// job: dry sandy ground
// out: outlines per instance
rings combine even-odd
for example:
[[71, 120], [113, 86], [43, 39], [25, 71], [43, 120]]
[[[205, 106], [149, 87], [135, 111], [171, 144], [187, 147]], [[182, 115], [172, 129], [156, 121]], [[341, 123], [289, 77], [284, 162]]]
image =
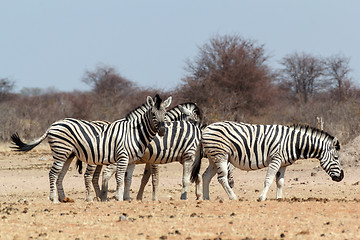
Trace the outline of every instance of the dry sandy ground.
[[[117, 202], [112, 198], [107, 202], [85, 202], [85, 190], [82, 176], [77, 173], [73, 164], [65, 178], [64, 185], [67, 196], [76, 201], [71, 203], [52, 204], [48, 199], [49, 189], [48, 172], [52, 162], [49, 149], [46, 145], [25, 154], [11, 152], [3, 147], [0, 152], [0, 239], [360, 239], [360, 167], [353, 162], [344, 164], [345, 178], [341, 183], [333, 182], [319, 166], [317, 160], [302, 160], [289, 167], [285, 175], [284, 200], [280, 201], [275, 200], [275, 182], [268, 194], [268, 201], [256, 202], [262, 188], [266, 170], [247, 172], [235, 169], [235, 185], [234, 190], [240, 200], [230, 201], [215, 177], [211, 184], [210, 201], [195, 200], [194, 185], [188, 194], [189, 200], [183, 201], [179, 200], [181, 187], [181, 165], [177, 163], [161, 166], [160, 179], [159, 201], [151, 202], [151, 186], [147, 186], [143, 201]], [[134, 174], [131, 196], [135, 198], [144, 166], [138, 165]], [[360, 159], [356, 152], [353, 144], [351, 153], [343, 156], [354, 161]], [[113, 179], [110, 185], [110, 196], [114, 196], [115, 182]], [[205, 160], [202, 165], [202, 173], [207, 165]]]

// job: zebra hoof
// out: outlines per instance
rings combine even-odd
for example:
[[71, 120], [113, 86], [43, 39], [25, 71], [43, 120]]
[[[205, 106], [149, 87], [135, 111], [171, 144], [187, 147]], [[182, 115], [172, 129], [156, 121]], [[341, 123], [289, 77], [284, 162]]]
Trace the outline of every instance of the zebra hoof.
[[261, 196], [256, 200], [259, 202], [265, 201], [265, 198]]
[[136, 198], [137, 201], [142, 201], [143, 196], [139, 194], [138, 194]]
[[50, 199], [51, 200], [53, 204], [59, 204], [61, 202], [59, 200], [55, 199], [52, 200]]
[[183, 193], [180, 198], [182, 200], [187, 200], [187, 193]]
[[115, 200], [118, 201], [123, 201], [123, 197], [117, 196], [115, 196]]
[[59, 203], [59, 199], [58, 201], [57, 197], [54, 197], [50, 195], [49, 198], [49, 199], [52, 203], [57, 204]]
[[61, 202], [66, 203], [71, 203], [75, 202], [75, 200], [68, 197], [66, 197], [62, 199]]

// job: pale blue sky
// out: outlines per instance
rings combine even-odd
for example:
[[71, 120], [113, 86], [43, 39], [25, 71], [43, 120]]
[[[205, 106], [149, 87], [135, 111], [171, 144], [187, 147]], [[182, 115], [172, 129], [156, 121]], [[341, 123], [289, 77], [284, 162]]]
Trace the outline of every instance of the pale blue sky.
[[63, 91], [90, 90], [81, 80], [86, 70], [94, 70], [98, 63], [115, 67], [121, 75], [143, 87], [150, 87], [160, 89], [172, 89], [180, 83], [185, 74], [185, 60], [194, 58], [198, 53], [198, 48], [216, 34], [238, 34], [244, 38], [254, 40], [263, 45], [270, 56], [269, 64], [278, 67], [277, 62], [286, 55], [296, 52], [304, 52], [319, 56], [328, 56], [340, 53], [351, 58], [352, 77], [360, 86], [360, 1], [306, 0], [299, 1], [241, 0], [224, 1], [202, 0], [162, 0], [146, 1], [134, 0], [130, 1], [110, 0], [99, 1], [81, 0], [63, 0], [59, 1], [39, 0], [0, 0], [0, 78], [8, 78], [16, 83], [16, 92], [25, 87], [54, 88]]

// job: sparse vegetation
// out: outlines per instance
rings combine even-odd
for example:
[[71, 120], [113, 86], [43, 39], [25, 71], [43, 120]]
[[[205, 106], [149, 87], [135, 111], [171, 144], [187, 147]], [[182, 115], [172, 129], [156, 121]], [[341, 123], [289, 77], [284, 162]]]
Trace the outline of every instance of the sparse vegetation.
[[[360, 90], [355, 85], [350, 75], [349, 58], [339, 55], [320, 57], [305, 53], [293, 53], [285, 56], [281, 62], [282, 69], [274, 69], [269, 66], [265, 46], [252, 40], [245, 39], [237, 35], [214, 36], [199, 49], [198, 53], [185, 63], [185, 73], [181, 83], [175, 90], [159, 93], [164, 96], [174, 95], [174, 105], [186, 101], [196, 102], [202, 110], [206, 121], [211, 122], [225, 120], [241, 121], [265, 124], [306, 124], [317, 127], [317, 117], [322, 117], [324, 121], [324, 130], [338, 137], [343, 144], [360, 134]], [[133, 82], [123, 77], [113, 68], [106, 66], [99, 66], [94, 70], [86, 71], [82, 80], [93, 88], [88, 92], [62, 92], [38, 89], [25, 89], [19, 93], [12, 93], [14, 82], [4, 78], [0, 79], [0, 124], [3, 128], [0, 132], [0, 140], [7, 141], [10, 135], [17, 131], [27, 139], [35, 138], [57, 120], [68, 117], [92, 120], [104, 120], [113, 121], [124, 117], [128, 111], [142, 104], [146, 95], [153, 95], [159, 91], [155, 89], [142, 89]]]

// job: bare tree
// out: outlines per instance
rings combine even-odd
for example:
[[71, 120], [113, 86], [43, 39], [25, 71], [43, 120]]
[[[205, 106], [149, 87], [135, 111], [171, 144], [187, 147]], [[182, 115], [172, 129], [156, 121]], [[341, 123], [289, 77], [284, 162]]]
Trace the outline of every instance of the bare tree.
[[112, 95], [110, 96], [126, 95], [133, 90], [134, 86], [132, 82], [124, 78], [119, 75], [114, 68], [106, 66], [98, 66], [95, 71], [91, 72], [92, 71], [86, 71], [82, 80], [84, 82], [89, 85], [96, 94], [101, 95]]
[[283, 58], [281, 62], [284, 68], [282, 70], [282, 80], [283, 84], [288, 85], [293, 92], [297, 95], [301, 102], [307, 103], [308, 99], [313, 96], [316, 91], [322, 86], [322, 79], [324, 68], [323, 63], [321, 59], [305, 53], [297, 54], [299, 53], [294, 53]]
[[11, 81], [7, 78], [1, 78], [0, 81], [0, 101], [6, 100], [10, 93], [13, 89], [14, 85], [14, 82]]
[[336, 96], [337, 100], [342, 101], [349, 93], [349, 91], [352, 85], [352, 81], [348, 74], [352, 71], [351, 70], [349, 64], [351, 59], [341, 55], [334, 55], [325, 59], [325, 73], [330, 82], [330, 84], [334, 86], [334, 95]]
[[227, 35], [213, 37], [210, 41], [199, 48], [199, 53], [195, 59], [186, 63], [187, 76], [181, 80], [185, 83], [180, 89], [182, 96], [189, 100], [194, 101], [206, 108], [217, 110], [209, 113], [212, 119], [225, 119], [241, 120], [242, 116], [247, 113], [255, 113], [260, 108], [264, 107], [270, 102], [273, 88], [271, 72], [265, 63], [267, 59], [263, 45], [258, 45], [253, 41], [244, 39], [236, 35]]
[[[99, 66], [93, 71], [86, 71], [82, 80], [84, 82], [91, 86], [94, 96], [86, 100], [88, 102], [92, 102], [89, 116], [93, 119], [99, 119], [112, 121], [125, 116], [128, 111], [135, 107], [133, 98], [134, 98], [139, 90], [134, 83], [121, 76], [114, 68], [106, 66]], [[81, 99], [78, 99], [78, 104], [81, 105]]]

